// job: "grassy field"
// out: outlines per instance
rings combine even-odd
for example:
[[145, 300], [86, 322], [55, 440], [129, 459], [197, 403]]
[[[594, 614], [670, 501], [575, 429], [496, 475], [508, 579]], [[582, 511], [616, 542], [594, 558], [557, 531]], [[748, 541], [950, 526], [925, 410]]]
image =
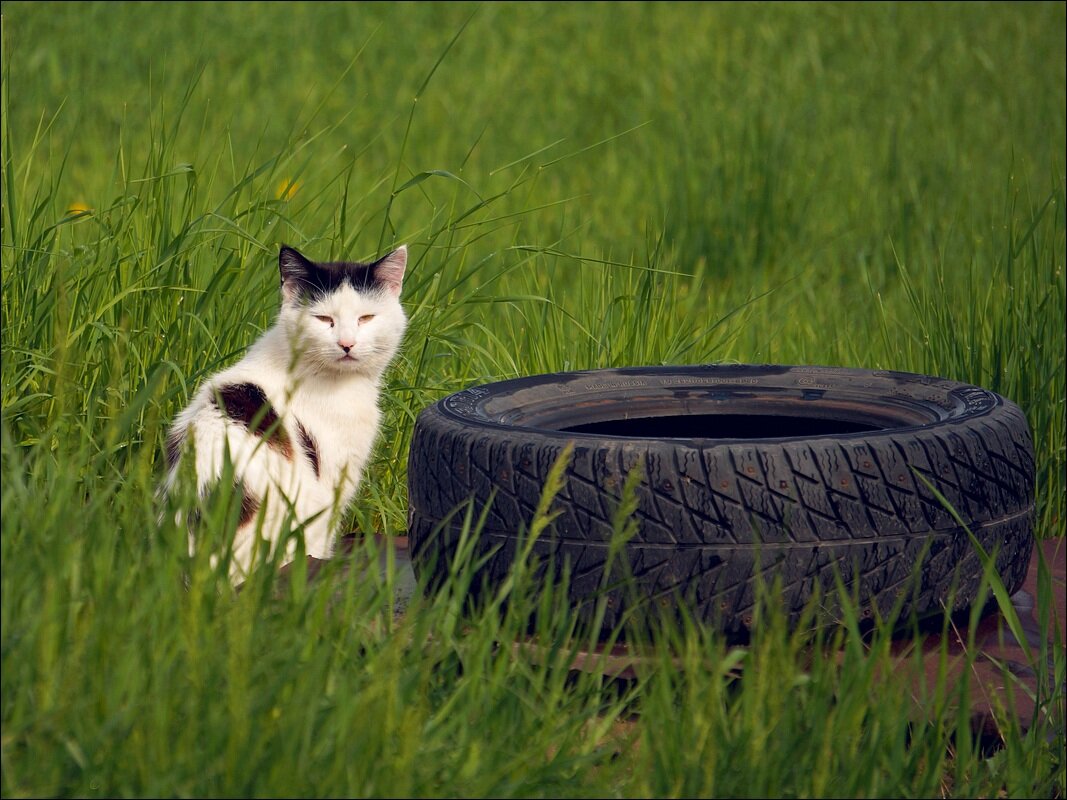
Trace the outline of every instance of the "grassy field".
[[350, 526], [391, 535], [405, 531], [407, 446], [417, 412], [445, 394], [483, 381], [564, 369], [728, 361], [861, 366], [930, 373], [981, 385], [1010, 397], [1027, 412], [1037, 451], [1039, 537], [1067, 534], [1065, 295], [1065, 4], [556, 4], [4, 3], [2, 65], [2, 793], [8, 795], [1045, 796], [1065, 794], [1062, 645], [1037, 665], [1061, 714], [1025, 733], [1006, 723], [1004, 749], [985, 759], [975, 749], [964, 712], [969, 682], [912, 688], [908, 668], [891, 664], [884, 630], [863, 649], [846, 628], [816, 641], [786, 632], [773, 612], [746, 651], [690, 626], [647, 645], [655, 668], [626, 683], [563, 670], [574, 622], [564, 607], [541, 617], [548, 664], [516, 657], [508, 647], [534, 594], [519, 569], [506, 613], [462, 610], [463, 576], [392, 619], [393, 577], [359, 570], [281, 586], [264, 570], [238, 595], [201, 560], [187, 559], [182, 531], [155, 523], [165, 427], [204, 376], [231, 362], [270, 323], [277, 308], [276, 248], [285, 241], [315, 258], [366, 258], [405, 241], [413, 254], [403, 296], [412, 324], [384, 395], [385, 426]]

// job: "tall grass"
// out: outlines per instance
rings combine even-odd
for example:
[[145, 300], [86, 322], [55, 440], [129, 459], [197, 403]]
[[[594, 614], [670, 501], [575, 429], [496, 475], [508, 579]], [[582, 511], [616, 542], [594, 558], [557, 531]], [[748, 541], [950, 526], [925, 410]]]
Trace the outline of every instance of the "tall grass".
[[[350, 571], [280, 583], [265, 569], [240, 594], [184, 551], [184, 533], [156, 520], [164, 428], [204, 376], [232, 361], [270, 322], [277, 307], [276, 246], [288, 241], [315, 258], [368, 257], [407, 241], [413, 258], [403, 296], [412, 324], [383, 396], [385, 427], [350, 523], [360, 532], [403, 533], [407, 447], [417, 411], [446, 393], [481, 381], [562, 369], [718, 361], [840, 364], [927, 372], [983, 385], [1018, 401], [1030, 420], [1037, 452], [1039, 537], [1065, 535], [1065, 385], [1064, 10], [1061, 4], [1013, 6], [386, 4], [5, 4], [2, 65], [2, 541], [3, 794], [688, 795], [1040, 795], [1064, 791], [1063, 716], [1038, 719], [1029, 733], [1006, 723], [1003, 751], [982, 759], [967, 727], [967, 684], [924, 686], [916, 708], [910, 676], [888, 655], [889, 631], [877, 630], [864, 648], [848, 625], [818, 641], [787, 631], [773, 613], [744, 652], [689, 623], [645, 645], [649, 667], [631, 682], [564, 670], [578, 632], [571, 613], [517, 575], [506, 606], [546, 603], [537, 636], [548, 656], [519, 658], [509, 645], [523, 630], [520, 615], [463, 605], [468, 568], [394, 618], [395, 572], [379, 575], [374, 552]], [[1038, 664], [1050, 707], [1063, 708], [1063, 642]]]

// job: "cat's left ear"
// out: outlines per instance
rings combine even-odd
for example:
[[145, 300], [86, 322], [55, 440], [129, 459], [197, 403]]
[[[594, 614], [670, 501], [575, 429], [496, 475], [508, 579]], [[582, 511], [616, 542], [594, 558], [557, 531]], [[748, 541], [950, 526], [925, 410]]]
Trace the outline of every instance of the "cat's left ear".
[[310, 281], [310, 276], [314, 266], [310, 261], [295, 249], [286, 245], [282, 245], [279, 255], [279, 267], [283, 300], [287, 302], [296, 302], [301, 295], [303, 287]]
[[382, 286], [390, 293], [395, 296], [399, 296], [407, 262], [407, 250], [406, 245], [402, 245], [395, 250], [375, 263], [374, 268], [375, 281]]

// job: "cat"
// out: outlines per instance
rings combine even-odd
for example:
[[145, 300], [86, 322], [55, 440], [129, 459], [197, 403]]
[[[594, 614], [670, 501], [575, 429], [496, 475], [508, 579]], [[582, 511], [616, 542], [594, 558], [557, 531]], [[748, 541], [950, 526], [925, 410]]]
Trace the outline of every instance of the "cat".
[[[378, 432], [380, 417], [378, 402], [382, 375], [398, 351], [408, 321], [399, 299], [408, 259], [405, 245], [372, 263], [344, 262], [315, 263], [285, 244], [280, 249], [281, 308], [274, 324], [252, 345], [241, 360], [204, 381], [168, 431], [166, 451], [168, 471], [163, 490], [173, 492], [182, 459], [194, 458], [197, 491], [203, 496], [219, 483], [228, 456], [241, 498], [241, 509], [232, 547], [229, 575], [234, 584], [246, 579], [257, 557], [256, 542], [261, 535], [273, 551], [285, 534], [287, 524], [303, 525], [306, 554], [322, 559], [330, 558], [343, 514], [354, 497]], [[296, 541], [291, 539], [280, 563], [287, 563], [294, 558]], [[190, 530], [190, 551], [196, 548], [195, 531]]]

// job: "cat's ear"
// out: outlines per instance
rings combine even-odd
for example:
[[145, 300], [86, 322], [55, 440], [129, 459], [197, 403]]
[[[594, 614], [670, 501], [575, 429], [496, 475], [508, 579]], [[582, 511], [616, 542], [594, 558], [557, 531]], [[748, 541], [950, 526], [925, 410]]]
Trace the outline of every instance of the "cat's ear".
[[374, 268], [375, 281], [382, 286], [390, 293], [395, 296], [399, 296], [407, 263], [407, 250], [406, 245], [402, 245], [395, 250], [375, 263]]
[[302, 287], [308, 284], [315, 265], [295, 249], [286, 245], [282, 245], [279, 255], [279, 267], [283, 300], [287, 302], [295, 302], [301, 297]]

